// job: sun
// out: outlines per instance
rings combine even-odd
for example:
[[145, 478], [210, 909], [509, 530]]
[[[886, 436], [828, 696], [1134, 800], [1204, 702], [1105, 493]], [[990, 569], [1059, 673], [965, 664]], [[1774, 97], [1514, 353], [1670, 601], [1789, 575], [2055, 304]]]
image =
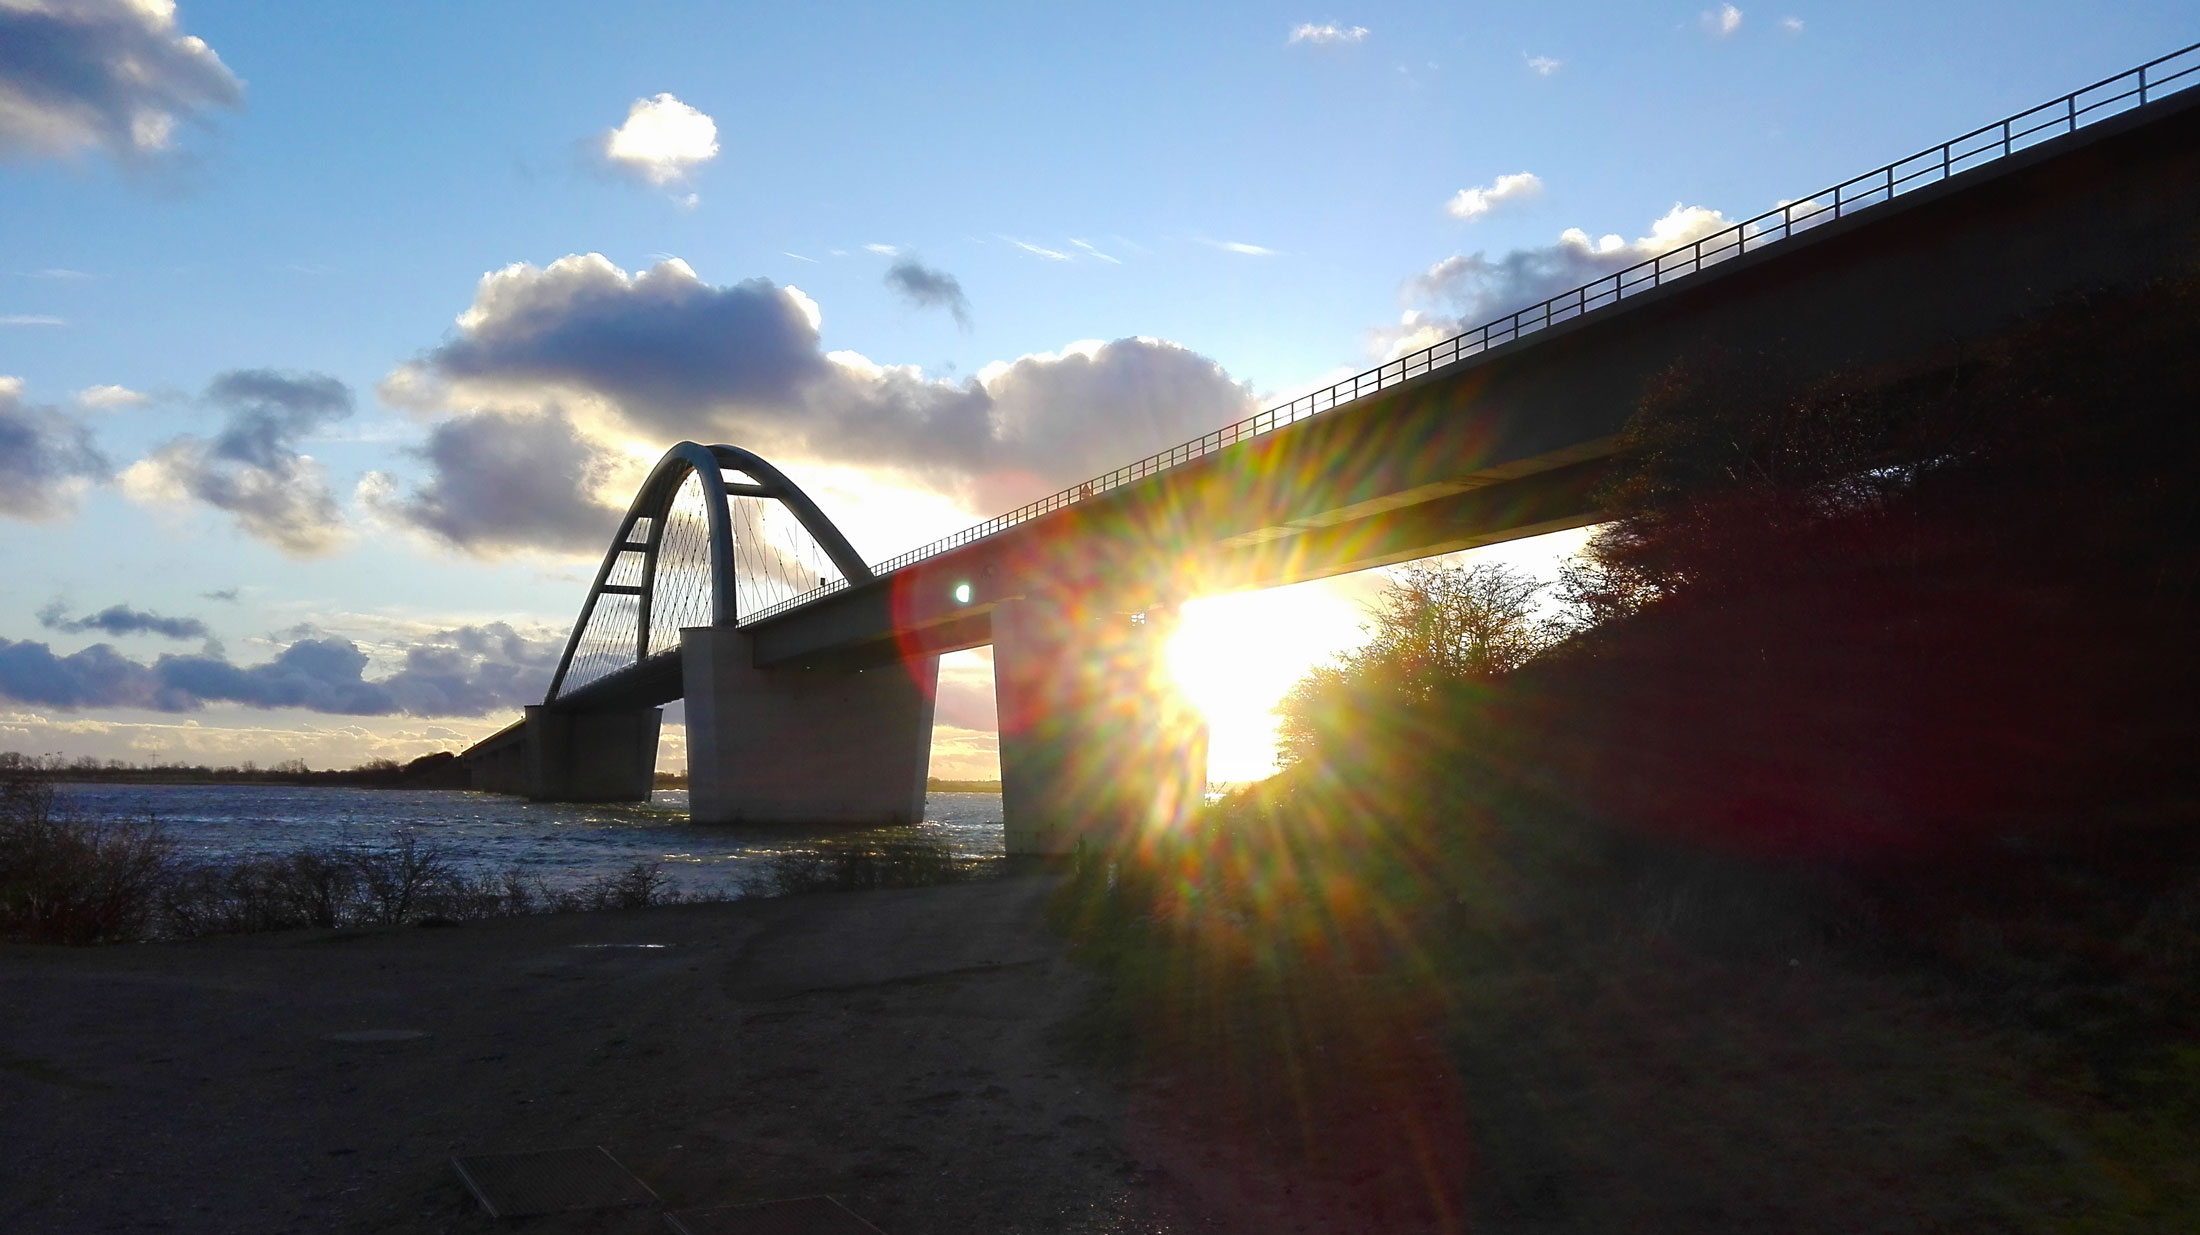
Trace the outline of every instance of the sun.
[[1204, 597], [1183, 604], [1180, 625], [1168, 643], [1167, 660], [1172, 677], [1209, 724], [1209, 778], [1218, 783], [1260, 779], [1275, 772], [1276, 706], [1307, 670], [1364, 641], [1361, 606], [1345, 591], [1323, 581], [1264, 591]]

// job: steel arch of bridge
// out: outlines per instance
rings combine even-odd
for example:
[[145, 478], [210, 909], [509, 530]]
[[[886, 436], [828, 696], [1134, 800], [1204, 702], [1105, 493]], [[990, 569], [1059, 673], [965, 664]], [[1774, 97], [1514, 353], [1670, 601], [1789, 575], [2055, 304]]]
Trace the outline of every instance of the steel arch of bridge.
[[[650, 656], [651, 621], [659, 553], [674, 504], [686, 480], [693, 475], [701, 485], [708, 531], [710, 615], [712, 625], [737, 624], [736, 561], [729, 497], [776, 499], [800, 523], [850, 584], [869, 581], [874, 573], [810, 497], [774, 466], [751, 451], [728, 445], [704, 445], [686, 440], [670, 448], [648, 476], [625, 513], [573, 627], [544, 701], [548, 704], [558, 701], [577, 651], [591, 624], [599, 599], [606, 594], [638, 597], [634, 663], [638, 665]], [[630, 585], [610, 582], [622, 556], [633, 551], [644, 555], [639, 581]], [[727, 482], [723, 472], [735, 471], [749, 478], [748, 482]], [[636, 524], [648, 520], [643, 539], [634, 540]]]

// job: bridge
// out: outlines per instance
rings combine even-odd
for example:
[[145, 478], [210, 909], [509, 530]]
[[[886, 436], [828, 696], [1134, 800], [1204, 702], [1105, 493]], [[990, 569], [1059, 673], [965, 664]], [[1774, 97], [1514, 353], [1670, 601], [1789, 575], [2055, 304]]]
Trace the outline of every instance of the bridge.
[[661, 704], [685, 698], [692, 816], [700, 822], [915, 822], [921, 815], [940, 654], [993, 646], [1008, 850], [1042, 854], [1182, 814], [1204, 788], [1205, 733], [1158, 667], [1171, 612], [1189, 596], [1293, 583], [1593, 523], [1597, 485], [1625, 423], [1653, 382], [1676, 366], [1717, 351], [1769, 361], [1764, 394], [1800, 393], [1830, 373], [1919, 374], [1951, 365], [1968, 345], [2077, 294], [2142, 285], [2200, 264], [2200, 90], [2200, 43], [1791, 202], [1687, 245], [879, 564], [865, 564], [801, 490], [763, 459], [734, 447], [681, 443], [653, 471], [614, 536], [543, 704], [464, 754], [476, 788], [561, 800], [641, 800], [650, 792]]

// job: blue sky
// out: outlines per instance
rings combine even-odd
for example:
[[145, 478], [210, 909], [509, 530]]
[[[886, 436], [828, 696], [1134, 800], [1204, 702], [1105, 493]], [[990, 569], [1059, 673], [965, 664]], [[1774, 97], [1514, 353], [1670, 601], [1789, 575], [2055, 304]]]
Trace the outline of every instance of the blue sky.
[[[0, 378], [0, 424], [39, 434], [44, 470], [0, 468], [0, 618], [0, 748], [121, 756], [345, 762], [448, 746], [497, 726], [572, 616], [597, 553], [577, 531], [675, 436], [752, 440], [817, 493], [869, 558], [889, 556], [1059, 481], [1109, 466], [1381, 357], [1409, 308], [1442, 327], [1517, 290], [1428, 279], [1445, 258], [1551, 248], [1568, 227], [1634, 242], [1679, 206], [1739, 218], [2180, 46], [2194, 37], [2190, 4], [1451, 4], [1004, 6], [441, 4], [272, 5], [187, 0], [172, 14], [118, 0], [0, 0]], [[576, 333], [664, 330], [665, 364], [696, 372], [673, 394], [600, 370], [566, 371], [476, 293], [483, 275], [520, 265], [503, 287]], [[528, 509], [511, 476], [442, 465], [423, 446], [477, 442], [506, 424], [537, 432], [601, 492]], [[608, 157], [607, 137], [647, 100], [710, 118], [717, 151], [653, 165]], [[982, 660], [955, 666], [941, 770], [977, 773], [988, 758]], [[975, 379], [1017, 441], [933, 445], [906, 418], [964, 397]], [[791, 350], [724, 362], [714, 335], [754, 311], [786, 318]], [[155, 47], [150, 94], [56, 68]], [[1327, 589], [1303, 655], [1311, 660], [1351, 637], [1350, 589]], [[739, 385], [741, 360], [812, 384], [786, 407]], [[103, 642], [132, 665], [196, 657], [163, 679], [67, 659]], [[1159, 389], [1176, 402], [1116, 420], [1109, 390]], [[199, 621], [183, 635], [132, 628], [131, 613]], [[655, 299], [633, 277], [679, 259]], [[300, 682], [264, 667], [289, 648]], [[306, 662], [355, 647], [363, 666]], [[183, 667], [213, 684], [178, 695]], [[1103, 354], [1079, 341], [1144, 340]]]

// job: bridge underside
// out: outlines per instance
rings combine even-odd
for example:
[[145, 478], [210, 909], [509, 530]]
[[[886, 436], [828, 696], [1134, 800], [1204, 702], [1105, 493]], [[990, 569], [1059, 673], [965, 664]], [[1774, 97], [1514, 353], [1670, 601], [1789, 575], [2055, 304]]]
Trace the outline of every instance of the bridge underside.
[[538, 705], [527, 708], [524, 720], [477, 744], [463, 756], [472, 789], [513, 794], [537, 800], [584, 802], [627, 802], [648, 800], [653, 786], [662, 709], [651, 705], [577, 713]]

